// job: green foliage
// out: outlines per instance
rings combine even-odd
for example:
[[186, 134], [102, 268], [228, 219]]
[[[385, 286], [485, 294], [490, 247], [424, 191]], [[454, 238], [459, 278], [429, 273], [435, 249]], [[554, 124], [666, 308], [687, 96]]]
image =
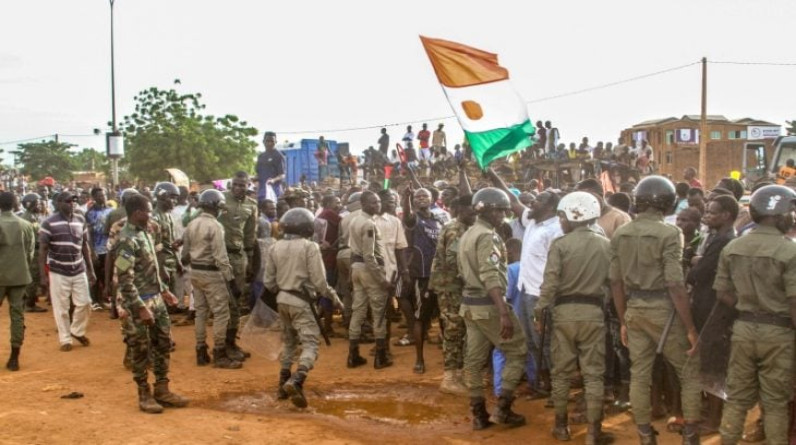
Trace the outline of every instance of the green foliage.
[[786, 121], [787, 127], [786, 129], [787, 135], [792, 136], [796, 136], [796, 120], [792, 120], [794, 121]]
[[73, 154], [76, 170], [85, 171], [100, 171], [105, 172], [106, 176], [110, 176], [110, 163], [104, 152], [100, 152], [90, 148], [83, 148], [82, 151]]
[[76, 169], [76, 163], [72, 153], [69, 151], [73, 144], [58, 142], [52, 140], [33, 143], [29, 143], [19, 144], [18, 149], [19, 154], [18, 161], [21, 166], [21, 172], [26, 175], [30, 176], [32, 180], [38, 181], [49, 175], [60, 182], [67, 181], [72, 178], [72, 171]]
[[122, 129], [125, 135], [125, 156], [122, 161], [131, 175], [145, 181], [154, 181], [163, 178], [163, 169], [174, 167], [185, 171], [193, 180], [204, 181], [228, 177], [240, 170], [249, 172], [253, 171], [256, 143], [251, 138], [257, 135], [257, 130], [233, 115], [215, 116], [201, 114], [206, 106], [200, 102], [201, 94], [181, 94], [174, 89], [164, 90], [153, 87], [139, 93], [135, 98], [136, 104], [134, 113], [124, 117]]

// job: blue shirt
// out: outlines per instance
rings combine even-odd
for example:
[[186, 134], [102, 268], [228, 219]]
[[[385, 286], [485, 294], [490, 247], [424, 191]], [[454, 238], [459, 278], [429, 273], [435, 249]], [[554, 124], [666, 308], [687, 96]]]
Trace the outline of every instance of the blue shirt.
[[[259, 183], [258, 192], [258, 201], [264, 200], [266, 195], [266, 181], [280, 175], [285, 174], [285, 158], [280, 152], [274, 149], [270, 151], [266, 150], [258, 156], [256, 169]], [[281, 195], [281, 188], [275, 185], [274, 187], [277, 197]]]
[[514, 309], [517, 314], [520, 306], [521, 296], [518, 285], [520, 266], [520, 261], [516, 261], [508, 265], [507, 270], [507, 291], [506, 300]]
[[92, 243], [92, 247], [96, 254], [99, 255], [107, 254], [107, 244], [109, 237], [105, 232], [105, 228], [108, 216], [113, 210], [109, 207], [97, 208], [92, 206], [86, 213], [85, 218], [89, 227]]

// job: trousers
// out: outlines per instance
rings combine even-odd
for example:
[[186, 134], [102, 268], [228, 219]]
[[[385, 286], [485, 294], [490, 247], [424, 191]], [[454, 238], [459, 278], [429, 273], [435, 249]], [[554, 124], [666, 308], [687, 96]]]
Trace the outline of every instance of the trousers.
[[386, 324], [384, 315], [387, 299], [387, 290], [382, 287], [381, 282], [374, 272], [368, 269], [364, 263], [353, 263], [352, 268], [353, 296], [351, 321], [349, 327], [349, 340], [356, 340], [360, 338], [362, 325], [367, 315], [368, 305], [374, 317], [373, 324], [374, 338], [379, 339], [386, 339]]
[[230, 295], [221, 272], [215, 271], [192, 270], [191, 275], [192, 285], [194, 290], [195, 326], [196, 344], [204, 344], [206, 340], [206, 327], [208, 311], [213, 314], [213, 338], [215, 347], [224, 346], [230, 318]]
[[[63, 345], [72, 343], [72, 334], [79, 337], [85, 335], [90, 313], [90, 293], [87, 275], [83, 273], [73, 276], [67, 276], [56, 273], [49, 272], [49, 289], [54, 317], [58, 331], [59, 342]], [[69, 314], [70, 306], [70, 300], [74, 307], [71, 324]]]
[[320, 330], [309, 306], [305, 305], [302, 307], [279, 303], [278, 312], [282, 321], [282, 329], [283, 350], [280, 358], [282, 369], [290, 369], [295, 359], [296, 351], [300, 346], [301, 350], [297, 365], [304, 366], [308, 370], [312, 369], [318, 356]]

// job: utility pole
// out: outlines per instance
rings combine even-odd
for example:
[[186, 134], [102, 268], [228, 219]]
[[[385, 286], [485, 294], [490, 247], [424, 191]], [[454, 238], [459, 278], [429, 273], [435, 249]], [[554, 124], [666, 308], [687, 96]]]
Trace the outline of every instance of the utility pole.
[[701, 99], [701, 116], [700, 123], [699, 146], [699, 151], [698, 174], [700, 182], [703, 184], [703, 187], [707, 187], [707, 143], [709, 135], [707, 124], [707, 58], [703, 57], [701, 61], [702, 63], [702, 76]]
[[122, 136], [118, 129], [116, 114], [115, 65], [114, 40], [114, 16], [113, 12], [114, 0], [109, 0], [110, 8], [110, 26], [111, 36], [110, 40], [111, 46], [111, 82], [112, 116], [112, 132], [108, 134], [106, 143], [108, 147], [107, 153], [110, 158], [112, 178], [112, 186], [114, 191], [119, 182], [118, 173], [118, 160], [123, 154], [123, 141]]

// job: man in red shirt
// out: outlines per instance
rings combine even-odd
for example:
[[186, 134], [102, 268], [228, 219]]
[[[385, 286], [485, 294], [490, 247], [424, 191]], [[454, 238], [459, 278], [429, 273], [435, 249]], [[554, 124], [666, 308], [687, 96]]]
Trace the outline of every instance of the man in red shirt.
[[687, 167], [684, 171], [683, 175], [686, 182], [693, 188], [698, 188], [703, 189], [703, 185], [697, 178], [697, 170], [693, 167]]

